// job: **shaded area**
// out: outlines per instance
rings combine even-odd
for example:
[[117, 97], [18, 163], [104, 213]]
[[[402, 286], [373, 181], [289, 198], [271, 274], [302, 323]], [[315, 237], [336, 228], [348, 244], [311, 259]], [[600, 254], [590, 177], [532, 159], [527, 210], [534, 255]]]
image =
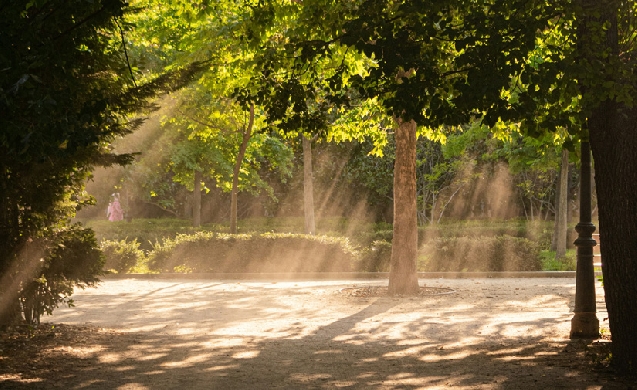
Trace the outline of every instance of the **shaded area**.
[[[626, 389], [629, 383], [595, 368], [594, 362], [604, 359], [601, 347], [567, 340], [574, 285], [570, 280], [534, 280], [471, 280], [427, 281], [432, 286], [453, 288], [458, 293], [444, 296], [400, 298], [364, 298], [343, 296], [341, 289], [353, 286], [354, 282], [311, 282], [259, 283], [110, 281], [98, 290], [87, 290], [77, 297], [78, 308], [61, 310], [52, 320], [76, 325], [72, 328], [58, 326], [37, 336], [43, 345], [42, 350], [29, 352], [29, 342], [24, 342], [22, 351], [34, 357], [23, 365], [12, 363], [12, 357], [4, 352], [0, 367], [0, 388], [160, 388], [375, 388], [585, 388]], [[378, 282], [356, 282], [358, 287], [379, 286]]]

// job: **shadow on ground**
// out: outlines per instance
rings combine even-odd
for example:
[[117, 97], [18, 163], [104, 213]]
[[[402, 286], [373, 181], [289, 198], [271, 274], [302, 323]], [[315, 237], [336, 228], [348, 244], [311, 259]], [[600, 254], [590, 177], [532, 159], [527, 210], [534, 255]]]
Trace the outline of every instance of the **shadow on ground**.
[[[10, 355], [0, 362], [0, 387], [4, 389], [86, 388], [97, 389], [202, 389], [341, 388], [374, 389], [446, 388], [523, 389], [527, 388], [606, 389], [627, 389], [631, 383], [597, 367], [595, 361], [603, 360], [605, 351], [588, 343], [567, 340], [560, 334], [572, 315], [568, 311], [569, 300], [557, 292], [540, 296], [531, 288], [528, 295], [516, 295], [504, 285], [484, 283], [489, 287], [454, 287], [461, 292], [454, 297], [353, 299], [338, 295], [338, 286], [290, 286], [279, 288], [263, 283], [245, 286], [214, 283], [152, 285], [150, 290], [116, 293], [110, 289], [81, 298], [82, 318], [93, 325], [61, 325], [46, 328], [32, 340], [38, 341], [37, 348], [30, 348], [28, 340], [14, 340], [26, 362], [14, 362]], [[76, 312], [69, 310], [52, 319], [72, 324]], [[494, 294], [510, 294], [497, 301]], [[144, 311], [155, 313], [152, 317], [143, 315]], [[521, 309], [522, 301], [532, 305]], [[572, 286], [564, 286], [568, 293]]]

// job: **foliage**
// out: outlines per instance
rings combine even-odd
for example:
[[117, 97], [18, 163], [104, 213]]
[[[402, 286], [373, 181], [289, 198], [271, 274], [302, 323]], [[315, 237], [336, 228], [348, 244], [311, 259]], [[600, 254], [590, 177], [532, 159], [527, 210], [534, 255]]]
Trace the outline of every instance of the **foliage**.
[[390, 263], [392, 247], [392, 243], [385, 240], [374, 240], [369, 247], [363, 249], [359, 267], [359, 271], [372, 272], [388, 272], [390, 267]]
[[[273, 203], [277, 200], [270, 182], [262, 178], [275, 171], [278, 175], [277, 181], [285, 182], [290, 175], [292, 155], [288, 147], [276, 133], [268, 131], [264, 125], [260, 108], [256, 106], [256, 115], [248, 117], [248, 107], [236, 104], [231, 95], [232, 89], [244, 85], [255, 72], [252, 60], [253, 52], [240, 37], [249, 7], [241, 2], [223, 1], [201, 6], [179, 1], [160, 5], [155, 1], [137, 0], [134, 4], [148, 11], [129, 18], [140, 26], [134, 41], [133, 57], [152, 66], [151, 71], [162, 71], [196, 59], [205, 59], [209, 66], [196, 81], [180, 92], [164, 122], [174, 131], [179, 132], [171, 149], [166, 167], [170, 181], [181, 184], [192, 192], [196, 175], [202, 174], [203, 187], [206, 192], [215, 186], [233, 195], [231, 210], [236, 214], [236, 195], [240, 190], [256, 194], [265, 191]], [[159, 191], [149, 188], [162, 201], [170, 204], [171, 191]], [[174, 200], [170, 206], [174, 209]]]
[[567, 250], [564, 258], [560, 259], [556, 259], [555, 251], [545, 250], [540, 251], [540, 256], [542, 264], [542, 270], [547, 271], [576, 271], [576, 250]]
[[199, 232], [192, 235], [179, 235], [174, 239], [169, 239], [155, 245], [155, 249], [149, 253], [149, 267], [151, 271], [174, 272], [185, 270], [202, 273], [265, 272], [304, 272], [351, 271], [357, 254], [346, 239], [333, 237], [308, 235], [275, 233], [230, 235], [207, 232]]
[[140, 248], [140, 243], [135, 239], [131, 241], [124, 239], [118, 241], [116, 240], [112, 241], [104, 240], [100, 242], [100, 248], [104, 254], [105, 260], [104, 269], [107, 271], [114, 271], [118, 273], [127, 273], [134, 267], [143, 264], [145, 260], [145, 253]]
[[[168, 219], [154, 220], [134, 220], [130, 223], [112, 223], [95, 221], [91, 224], [99, 236], [113, 238], [102, 243], [108, 261], [108, 251], [119, 251], [137, 258], [136, 266], [120, 272], [200, 272], [207, 267], [217, 267], [208, 272], [221, 272], [227, 269], [237, 272], [264, 267], [284, 273], [275, 264], [279, 260], [255, 258], [253, 254], [239, 260], [242, 254], [257, 253], [264, 254], [272, 244], [272, 253], [288, 253], [287, 245], [305, 246], [307, 240], [314, 240], [309, 236], [303, 236], [303, 218], [257, 218], [242, 221], [240, 229], [247, 233], [234, 238], [224, 233], [228, 229], [214, 225], [205, 225], [198, 231], [190, 226], [189, 221]], [[551, 266], [540, 262], [545, 258], [539, 248], [549, 248], [553, 223], [521, 221], [473, 221], [449, 222], [419, 228], [419, 271], [434, 270], [431, 259], [436, 256], [451, 257], [449, 253], [431, 255], [434, 249], [441, 252], [436, 243], [471, 243], [486, 255], [495, 251], [505, 251], [503, 263], [514, 263], [527, 270], [540, 264], [542, 270], [552, 270]], [[352, 270], [371, 272], [388, 272], [393, 231], [388, 223], [368, 223], [340, 218], [319, 220], [319, 240], [334, 240], [342, 243], [347, 239]], [[489, 265], [486, 259], [479, 260], [473, 259], [474, 270], [495, 268], [497, 264]], [[147, 244], [148, 258], [139, 250], [141, 237], [152, 238]], [[212, 253], [219, 253], [227, 259], [203, 260]], [[267, 240], [262, 249], [255, 246], [263, 244], [262, 236], [280, 241], [275, 244]], [[299, 262], [309, 257], [303, 253], [295, 253]], [[188, 249], [197, 250], [196, 254], [189, 258]], [[522, 251], [529, 249], [529, 255], [520, 257]], [[535, 243], [531, 249], [525, 245], [530, 242]], [[177, 264], [182, 257], [188, 261]], [[133, 237], [132, 241], [121, 237]], [[450, 270], [462, 271], [462, 267]], [[105, 243], [112, 248], [106, 250]], [[230, 265], [228, 258], [234, 259]], [[164, 266], [168, 262], [173, 265]]]
[[136, 84], [126, 60], [125, 28], [120, 22], [127, 4], [120, 0], [84, 1], [80, 0], [66, 1], [57, 0], [44, 2], [23, 0], [2, 3], [3, 22], [0, 26], [0, 45], [3, 49], [0, 59], [0, 129], [0, 245], [3, 249], [0, 255], [0, 324], [7, 321], [6, 313], [13, 311], [17, 303], [18, 270], [36, 269], [40, 259], [21, 256], [31, 240], [47, 237], [52, 229], [58, 228], [83, 205], [93, 201], [83, 190], [83, 184], [94, 166], [106, 166], [129, 163], [133, 156], [112, 154], [109, 144], [114, 139], [130, 132], [139, 125], [140, 120], [128, 121], [128, 115], [138, 110], [152, 107], [148, 99], [163, 91], [173, 90], [184, 84], [199, 67], [193, 66], [159, 76], [143, 84]]
[[492, 237], [467, 237], [437, 238], [426, 244], [421, 250], [422, 254], [429, 259], [426, 263], [425, 270], [430, 271], [537, 271], [543, 269], [539, 256], [539, 246], [528, 239], [504, 235]]
[[[102, 268], [104, 264], [103, 253], [98, 249], [96, 240], [92, 230], [83, 228], [79, 225], [74, 225], [56, 232], [49, 236], [34, 240], [27, 245], [37, 247], [36, 251], [42, 256], [38, 269], [32, 278], [28, 281], [24, 280], [20, 293], [20, 298], [25, 319], [30, 324], [39, 324], [40, 316], [45, 313], [50, 315], [61, 302], [72, 306], [73, 300], [69, 298], [77, 287], [82, 288], [94, 286], [98, 281], [98, 276], [102, 274]], [[24, 255], [28, 256], [33, 253], [34, 248], [28, 248]]]

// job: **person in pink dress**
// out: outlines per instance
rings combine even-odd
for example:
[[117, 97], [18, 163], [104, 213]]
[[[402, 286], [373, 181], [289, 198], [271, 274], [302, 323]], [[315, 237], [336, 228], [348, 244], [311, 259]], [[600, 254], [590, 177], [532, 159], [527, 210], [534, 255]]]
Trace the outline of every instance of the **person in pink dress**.
[[114, 194], [113, 193], [114, 199], [110, 204], [109, 202], [108, 214], [108, 218], [110, 222], [123, 220], [123, 211], [120, 204], [118, 196]]

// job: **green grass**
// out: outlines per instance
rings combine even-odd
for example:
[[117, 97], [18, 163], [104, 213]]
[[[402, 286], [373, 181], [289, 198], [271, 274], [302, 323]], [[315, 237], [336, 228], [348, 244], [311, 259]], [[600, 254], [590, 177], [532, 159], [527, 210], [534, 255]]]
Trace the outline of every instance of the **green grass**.
[[542, 271], [576, 271], [576, 250], [571, 249], [566, 251], [566, 256], [561, 259], [555, 259], [555, 251], [545, 250], [540, 251], [540, 255], [542, 263]]

